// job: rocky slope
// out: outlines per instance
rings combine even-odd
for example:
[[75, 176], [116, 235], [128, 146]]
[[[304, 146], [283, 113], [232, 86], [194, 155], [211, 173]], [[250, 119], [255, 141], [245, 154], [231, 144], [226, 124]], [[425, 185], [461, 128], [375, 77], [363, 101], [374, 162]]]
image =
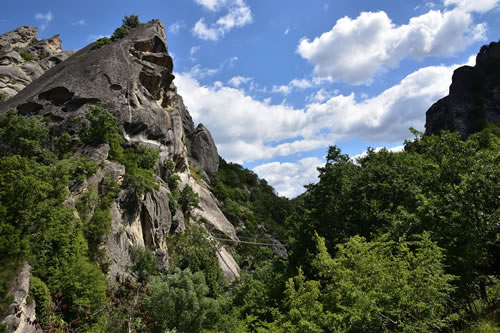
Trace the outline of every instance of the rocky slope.
[[[215, 145], [209, 131], [201, 124], [196, 128], [174, 85], [173, 62], [168, 52], [164, 26], [160, 21], [155, 20], [134, 29], [125, 38], [99, 48], [91, 44], [45, 72], [19, 93], [0, 105], [0, 113], [16, 108], [19, 113], [27, 116], [41, 115], [48, 124], [51, 135], [67, 132], [74, 136], [77, 131], [74, 119], [85, 115], [88, 106], [98, 103], [114, 115], [118, 120], [122, 134], [128, 145], [146, 145], [157, 150], [160, 156], [157, 166], [160, 171], [156, 180], [160, 188], [147, 195], [137, 195], [126, 190], [122, 190], [112, 205], [112, 231], [107, 240], [106, 248], [111, 261], [109, 275], [124, 274], [131, 261], [129, 250], [133, 247], [144, 246], [152, 250], [162, 266], [168, 265], [167, 239], [170, 233], [184, 231], [184, 218], [179, 210], [173, 215], [169, 208], [169, 189], [165, 179], [161, 178], [166, 161], [174, 161], [175, 169], [181, 180], [179, 188], [190, 185], [199, 196], [199, 207], [192, 212], [195, 221], [202, 222], [208, 229], [237, 240], [235, 229], [220, 210], [217, 202], [203, 176], [217, 171], [219, 159]], [[36, 31], [27, 27], [22, 27], [1, 37], [1, 44], [7, 50], [2, 59], [10, 59], [9, 67], [18, 69], [29, 63], [44, 69], [52, 57], [47, 57], [33, 64], [33, 61], [21, 62], [12, 48], [19, 46], [24, 47], [34, 53], [39, 47], [41, 53], [51, 49], [55, 58], [62, 60], [69, 54], [60, 51], [60, 41], [57, 37], [28, 46], [28, 41], [36, 36]], [[125, 171], [124, 165], [108, 160], [109, 146], [105, 144], [94, 148], [81, 149], [77, 154], [89, 157], [100, 164], [101, 168], [91, 177], [70, 189], [72, 195], [66, 202], [72, 206], [82, 194], [92, 189], [96, 190], [107, 174], [120, 184]], [[220, 264], [228, 280], [234, 280], [239, 274], [239, 267], [228, 251], [221, 247], [218, 254]], [[5, 90], [9, 95], [22, 89], [22, 85], [29, 83], [28, 77], [20, 80], [15, 76], [0, 75], [9, 85]]]
[[426, 113], [426, 120], [425, 131], [426, 135], [436, 134], [443, 130], [458, 131], [464, 140], [470, 135], [483, 129], [488, 122], [494, 122], [500, 120], [500, 42], [493, 42], [488, 45], [483, 46], [476, 58], [476, 63], [474, 67], [464, 66], [455, 70], [448, 95], [434, 104]]
[[6, 97], [10, 97], [21, 91], [35, 79], [42, 75], [44, 72], [65, 60], [75, 52], [73, 51], [62, 51], [62, 43], [58, 34], [48, 39], [38, 41], [37, 28], [30, 26], [23, 26], [0, 36], [0, 93], [3, 93]]

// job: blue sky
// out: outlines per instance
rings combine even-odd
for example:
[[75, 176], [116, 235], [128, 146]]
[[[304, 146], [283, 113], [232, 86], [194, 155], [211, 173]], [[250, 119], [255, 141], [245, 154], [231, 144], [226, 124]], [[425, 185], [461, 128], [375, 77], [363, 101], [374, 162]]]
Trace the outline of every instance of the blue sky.
[[408, 127], [424, 130], [425, 111], [437, 100], [447, 95], [453, 69], [464, 64], [474, 65], [474, 56], [482, 45], [500, 38], [500, 0], [438, 0], [430, 1], [316, 0], [308, 1], [268, 0], [98, 1], [74, 2], [50, 0], [45, 2], [24, 1], [22, 6], [7, 1], [0, 15], [0, 34], [12, 30], [21, 25], [39, 26], [39, 40], [59, 33], [65, 50], [78, 49], [102, 36], [110, 35], [119, 26], [124, 15], [136, 13], [142, 21], [158, 18], [165, 24], [169, 49], [174, 59], [175, 82], [195, 122], [202, 122], [210, 129], [219, 149], [219, 154], [227, 160], [241, 163], [269, 181], [280, 194], [292, 197], [303, 191], [303, 185], [316, 180], [316, 167], [322, 165], [328, 146], [335, 144], [351, 156], [362, 153], [368, 146], [398, 149], [404, 140], [411, 137]]

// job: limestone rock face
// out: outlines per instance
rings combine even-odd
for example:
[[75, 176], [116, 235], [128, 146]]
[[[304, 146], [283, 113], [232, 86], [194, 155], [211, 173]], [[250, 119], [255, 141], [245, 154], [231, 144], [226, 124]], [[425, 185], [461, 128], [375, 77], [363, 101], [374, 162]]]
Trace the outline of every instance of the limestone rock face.
[[30, 280], [30, 275], [31, 267], [26, 263], [24, 263], [16, 278], [15, 285], [12, 292], [14, 299], [8, 310], [7, 315], [2, 321], [2, 323], [7, 325], [7, 331], [13, 333], [41, 333], [42, 331], [35, 323], [36, 316], [35, 309], [35, 302], [28, 300]]
[[62, 62], [75, 52], [73, 51], [63, 51], [61, 39], [56, 35], [50, 38], [39, 41], [37, 39], [37, 27], [23, 26], [0, 36], [0, 91], [9, 97], [13, 96], [22, 90], [34, 80], [40, 76], [47, 70]]
[[[0, 114], [14, 108], [25, 116], [39, 115], [47, 119], [50, 134], [55, 136], [65, 132], [76, 137], [79, 128], [73, 118], [84, 116], [89, 105], [99, 103], [116, 117], [127, 146], [146, 145], [157, 150], [160, 156], [158, 168], [162, 169], [166, 160], [174, 161], [175, 171], [181, 176], [181, 188], [189, 184], [200, 197], [200, 206], [191, 213], [195, 223], [202, 220], [208, 229], [223, 233], [237, 241], [235, 229], [220, 210], [217, 201], [208, 184], [202, 183], [191, 174], [190, 162], [210, 173], [218, 169], [218, 154], [209, 131], [202, 124], [196, 128], [174, 84], [173, 63], [167, 47], [164, 25], [157, 19], [134, 28], [125, 38], [99, 48], [93, 43], [44, 72], [43, 62], [32, 64], [30, 71], [37, 74], [40, 67], [44, 73], [16, 95], [0, 105]], [[122, 190], [112, 205], [112, 231], [106, 242], [106, 248], [111, 261], [108, 273], [112, 276], [125, 274], [131, 263], [131, 250], [136, 247], [146, 247], [153, 251], [159, 264], [164, 268], [168, 266], [168, 251], [166, 239], [173, 233], [183, 232], [186, 227], [183, 214], [178, 210], [173, 215], [169, 207], [169, 196], [171, 192], [166, 181], [157, 176], [158, 190], [146, 195], [139, 195], [128, 189]], [[109, 146], [105, 144], [97, 147], [84, 147], [76, 153], [80, 156], [85, 156], [99, 163], [101, 167], [94, 175], [70, 188], [72, 194], [65, 204], [70, 206], [87, 191], [97, 191], [107, 176], [121, 184], [126, 170], [121, 164], [108, 160]], [[18, 62], [11, 69], [16, 78], [13, 82], [21, 87], [31, 82], [27, 69], [20, 70], [20, 65], [26, 65], [18, 53], [12, 51], [9, 55], [9, 63]], [[57, 36], [28, 47], [36, 48], [57, 55], [61, 44]], [[232, 277], [239, 275], [239, 268], [228, 252], [225, 256], [227, 262], [231, 262]], [[186, 146], [187, 138], [192, 139], [192, 154]]]
[[470, 135], [483, 129], [486, 123], [500, 120], [500, 42], [494, 42], [482, 47], [476, 58], [476, 63], [475, 67], [464, 66], [455, 70], [448, 95], [434, 104], [426, 113], [425, 134], [437, 134], [442, 130], [458, 131], [464, 140]]

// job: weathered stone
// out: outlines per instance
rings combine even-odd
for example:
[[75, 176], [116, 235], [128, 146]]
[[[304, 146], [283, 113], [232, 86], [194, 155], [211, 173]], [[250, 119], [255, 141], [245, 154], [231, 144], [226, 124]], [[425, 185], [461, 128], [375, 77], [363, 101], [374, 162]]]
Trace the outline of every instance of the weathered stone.
[[191, 145], [191, 156], [204, 171], [209, 175], [217, 172], [219, 165], [219, 157], [215, 143], [209, 131], [203, 124], [199, 124], [194, 132], [192, 136]]
[[30, 275], [31, 267], [26, 263], [24, 263], [17, 276], [12, 292], [14, 299], [13, 303], [10, 305], [5, 318], [0, 322], [7, 325], [7, 332], [12, 333], [38, 333], [43, 331], [35, 324], [36, 315], [35, 310], [35, 304], [34, 300], [28, 301], [30, 280]]
[[238, 265], [234, 259], [228, 251], [222, 246], [217, 249], [217, 257], [221, 268], [224, 274], [224, 276], [229, 282], [233, 282], [236, 278], [240, 277], [240, 269]]
[[47, 70], [53, 67], [69, 57], [75, 51], [62, 51], [62, 43], [58, 34], [48, 39], [37, 41], [37, 27], [24, 26], [0, 36], [0, 53], [4, 53], [0, 58], [0, 92], [4, 93], [11, 97], [15, 95], [22, 90], [34, 80], [40, 76]]
[[500, 42], [493, 42], [487, 46], [483, 46], [476, 58], [476, 63], [475, 67], [465, 66], [455, 69], [452, 79], [452, 83], [449, 90], [449, 95], [436, 102], [426, 113], [425, 135], [437, 134], [443, 130], [457, 131], [465, 139], [470, 135], [483, 129], [486, 123], [500, 120]]
[[0, 35], [0, 51], [6, 52], [15, 48], [22, 48], [27, 46], [34, 40], [36, 40], [38, 31], [36, 27], [30, 26], [22, 26], [7, 33]]

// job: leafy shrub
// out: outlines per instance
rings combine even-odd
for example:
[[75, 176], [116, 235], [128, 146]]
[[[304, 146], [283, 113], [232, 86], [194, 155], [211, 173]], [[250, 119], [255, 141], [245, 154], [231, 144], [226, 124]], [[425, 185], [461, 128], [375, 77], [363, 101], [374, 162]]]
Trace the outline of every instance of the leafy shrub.
[[31, 276], [29, 292], [30, 298], [34, 300], [36, 305], [36, 313], [37, 317], [40, 321], [40, 325], [43, 327], [49, 325], [53, 312], [55, 305], [50, 294], [50, 292], [46, 284], [36, 276]]
[[209, 240], [206, 231], [201, 227], [193, 225], [184, 233], [175, 236], [170, 239], [171, 259], [172, 267], [177, 267], [181, 269], [188, 269], [192, 272], [196, 272], [200, 271], [204, 273], [208, 287], [212, 296], [218, 295], [222, 292], [223, 288], [226, 284], [222, 270], [219, 265], [216, 252], [218, 250], [215, 244]]
[[137, 147], [130, 147], [125, 150], [124, 157], [120, 162], [125, 165], [126, 171], [124, 179], [124, 185], [132, 188], [139, 194], [150, 192], [159, 188], [159, 187], [155, 179], [154, 169], [159, 156], [159, 152], [152, 148], [144, 146]]
[[0, 91], [0, 103], [6, 101], [9, 97], [6, 93]]
[[145, 302], [149, 313], [158, 325], [151, 331], [161, 333], [171, 330], [175, 332], [193, 333], [202, 332], [206, 329], [213, 327], [220, 317], [221, 310], [221, 306], [219, 302], [212, 298], [208, 297], [209, 290], [202, 272], [192, 273], [188, 270], [182, 270], [176, 269], [173, 273], [169, 275], [164, 279], [155, 276], [150, 283], [151, 296], [146, 298]]
[[188, 184], [186, 184], [186, 185], [182, 191], [179, 200], [179, 206], [180, 204], [182, 210], [185, 215], [189, 215], [192, 209], [198, 207], [199, 201], [199, 197], [197, 193], [193, 191], [192, 187]]
[[102, 38], [97, 39], [93, 48], [94, 49], [96, 49], [101, 48], [101, 47], [112, 43], [112, 40], [110, 38], [106, 37], [102, 37]]
[[142, 282], [146, 281], [153, 276], [158, 275], [159, 271], [156, 259], [152, 251], [147, 248], [137, 247], [131, 249], [131, 258], [133, 263], [130, 269], [136, 274], [138, 282]]
[[0, 156], [6, 156], [14, 154], [18, 154], [27, 157], [41, 156], [42, 149], [40, 144], [45, 142], [48, 137], [48, 131], [45, 125], [39, 117], [34, 117], [26, 118], [22, 115], [18, 115], [16, 110], [12, 110], [5, 114], [0, 115]]
[[32, 61], [34, 59], [32, 54], [25, 50], [21, 50], [20, 52], [20, 56], [26, 61]]
[[115, 41], [121, 39], [127, 35], [130, 31], [132, 29], [140, 25], [141, 24], [137, 15], [133, 14], [124, 17], [122, 21], [122, 26], [116, 29], [111, 37], [111, 41]]

